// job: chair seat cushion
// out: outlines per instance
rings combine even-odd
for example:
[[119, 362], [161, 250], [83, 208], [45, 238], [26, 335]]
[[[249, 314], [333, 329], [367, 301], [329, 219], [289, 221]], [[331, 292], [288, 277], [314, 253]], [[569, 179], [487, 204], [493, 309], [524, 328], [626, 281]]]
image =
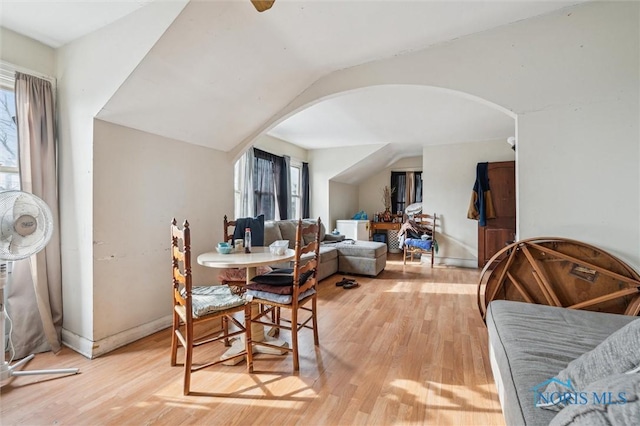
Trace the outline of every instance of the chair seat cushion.
[[422, 250], [428, 251], [431, 250], [433, 240], [430, 239], [426, 240], [421, 239], [407, 238], [404, 243], [407, 247], [412, 248], [416, 248]]
[[246, 285], [244, 289], [251, 290], [256, 290], [264, 292], [267, 292], [280, 295], [293, 295], [293, 285], [284, 286], [286, 285], [275, 285], [265, 284], [254, 282], [251, 283]]
[[[284, 268], [280, 269], [276, 269], [268, 273], [262, 275], [258, 275], [252, 278], [252, 282], [261, 284], [265, 284], [273, 286], [292, 286], [293, 282], [293, 269], [289, 268]], [[313, 270], [305, 272], [301, 275], [299, 285], [303, 285], [312, 274]], [[249, 284], [246, 288], [250, 288]]]
[[[218, 276], [221, 281], [232, 282], [242, 282], [246, 281], [246, 268], [228, 268], [222, 270]], [[260, 275], [270, 273], [273, 269], [268, 266], [257, 266], [257, 274]]]
[[[293, 296], [291, 294], [287, 295], [281, 294], [277, 294], [263, 291], [255, 290], [248, 289], [244, 295], [250, 295], [256, 298], [281, 304], [291, 304], [293, 300]], [[299, 295], [298, 300], [301, 300], [307, 297], [313, 295], [316, 291], [314, 287], [304, 292]]]
[[[196, 286], [192, 287], [192, 311], [194, 317], [201, 317], [212, 313], [221, 311], [245, 304], [247, 300], [237, 295], [232, 293], [228, 285], [214, 285], [212, 286]], [[184, 297], [184, 289], [182, 292]]]

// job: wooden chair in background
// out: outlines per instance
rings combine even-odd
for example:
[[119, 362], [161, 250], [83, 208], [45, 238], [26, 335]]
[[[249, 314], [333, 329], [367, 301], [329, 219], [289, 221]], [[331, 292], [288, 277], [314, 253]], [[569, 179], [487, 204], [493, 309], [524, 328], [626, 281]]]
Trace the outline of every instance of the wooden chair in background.
[[[222, 284], [233, 286], [235, 292], [243, 292], [246, 284], [246, 268], [228, 268], [222, 270], [219, 275], [219, 279]], [[230, 221], [225, 214], [223, 221], [223, 241], [232, 244], [234, 243], [234, 236], [235, 228], [237, 224], [237, 220]], [[260, 266], [256, 269], [258, 274], [264, 274], [269, 272], [273, 269], [268, 266]]]
[[[189, 223], [185, 220], [183, 229], [179, 229], [175, 217], [171, 224], [171, 244], [173, 279], [173, 296], [174, 300], [173, 315], [171, 353], [171, 366], [177, 366], [177, 354], [179, 342], [185, 349], [183, 395], [188, 395], [190, 391], [191, 373], [236, 357], [247, 356], [247, 366], [251, 365], [252, 354], [251, 349], [251, 330], [233, 317], [233, 313], [244, 312], [246, 324], [251, 318], [250, 303], [240, 296], [232, 294], [228, 286], [193, 286], [191, 268], [191, 244]], [[220, 341], [228, 345], [228, 338], [245, 334], [245, 350], [226, 359], [217, 358], [213, 361], [193, 366], [193, 348], [206, 344]], [[213, 322], [209, 325], [215, 331], [194, 337], [194, 325], [216, 320], [222, 322], [222, 332]], [[236, 332], [228, 333], [227, 321], [233, 322], [238, 328]]]
[[424, 244], [421, 240], [415, 241], [415, 245], [410, 241], [405, 240], [405, 244], [403, 246], [403, 259], [405, 265], [408, 258], [413, 261], [415, 255], [427, 255], [431, 256], [430, 262], [433, 269], [435, 254], [437, 243], [436, 236], [437, 220], [437, 216], [435, 212], [434, 214], [416, 214], [413, 216], [414, 226], [417, 232], [420, 236], [425, 235], [430, 236], [431, 241], [427, 248], [421, 245]]
[[[254, 277], [253, 282], [248, 285], [247, 295], [253, 295], [253, 303], [260, 303], [263, 307], [259, 313], [251, 317], [251, 323], [256, 323], [279, 330], [283, 329], [291, 331], [292, 348], [284, 348], [272, 345], [266, 341], [260, 342], [252, 342], [254, 346], [260, 345], [279, 350], [287, 350], [293, 354], [293, 371], [299, 371], [298, 332], [304, 328], [312, 329], [314, 338], [314, 344], [318, 347], [319, 341], [317, 323], [317, 271], [319, 263], [321, 221], [319, 217], [317, 222], [310, 223], [299, 220], [296, 232], [295, 253], [293, 270], [284, 278], [277, 270], [259, 277]], [[289, 282], [291, 286], [290, 300], [284, 300], [282, 290]], [[281, 279], [277, 286], [268, 284], [270, 281], [263, 277]], [[281, 310], [290, 311], [290, 317], [284, 319], [281, 315]], [[256, 296], [254, 291], [259, 289], [261, 297]], [[249, 371], [253, 371], [253, 365], [249, 365]]]

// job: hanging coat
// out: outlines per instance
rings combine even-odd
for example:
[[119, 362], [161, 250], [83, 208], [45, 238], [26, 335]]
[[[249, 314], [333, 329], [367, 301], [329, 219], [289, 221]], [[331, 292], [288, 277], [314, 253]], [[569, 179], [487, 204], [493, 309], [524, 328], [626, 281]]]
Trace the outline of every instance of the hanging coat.
[[476, 180], [474, 185], [470, 203], [467, 216], [470, 219], [479, 220], [479, 226], [486, 226], [486, 220], [491, 219], [496, 217], [494, 208], [492, 202], [488, 176], [488, 163], [478, 163], [476, 170]]

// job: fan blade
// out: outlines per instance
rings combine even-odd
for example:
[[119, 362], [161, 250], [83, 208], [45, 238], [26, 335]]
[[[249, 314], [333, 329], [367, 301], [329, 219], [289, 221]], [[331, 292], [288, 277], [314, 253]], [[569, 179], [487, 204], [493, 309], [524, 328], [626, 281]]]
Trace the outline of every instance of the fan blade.
[[44, 237], [43, 233], [35, 233], [25, 237], [22, 237], [16, 234], [12, 239], [9, 245], [9, 252], [18, 255], [24, 254], [24, 252], [29, 250], [30, 247], [38, 245]]
[[271, 8], [275, 1], [276, 0], [251, 0], [251, 2], [259, 13], [267, 10]]
[[26, 195], [22, 194], [16, 200], [13, 207], [13, 217], [18, 218], [21, 216], [26, 215], [36, 217], [40, 214], [40, 210], [39, 206], [32, 201], [32, 198]]

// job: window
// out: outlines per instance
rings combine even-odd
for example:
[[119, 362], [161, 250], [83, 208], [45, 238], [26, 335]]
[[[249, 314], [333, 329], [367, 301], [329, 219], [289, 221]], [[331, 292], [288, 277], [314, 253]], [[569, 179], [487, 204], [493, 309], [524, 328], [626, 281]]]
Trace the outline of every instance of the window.
[[297, 219], [308, 215], [309, 196], [308, 183], [308, 164], [290, 160], [288, 156], [279, 156], [254, 148], [248, 150], [236, 163], [234, 169], [234, 204], [236, 218], [264, 214], [266, 219]]
[[392, 196], [392, 213], [404, 212], [407, 206], [417, 202], [422, 202], [422, 171], [410, 172], [395, 172], [391, 171], [391, 187], [393, 191]]
[[20, 190], [20, 183], [18, 157], [17, 130], [15, 119], [15, 100], [13, 88], [2, 85], [0, 88], [0, 190]]
[[297, 219], [301, 218], [302, 203], [301, 198], [301, 164], [292, 164], [290, 167], [290, 173], [291, 179], [290, 183], [291, 187], [291, 208], [290, 217], [293, 219]]

